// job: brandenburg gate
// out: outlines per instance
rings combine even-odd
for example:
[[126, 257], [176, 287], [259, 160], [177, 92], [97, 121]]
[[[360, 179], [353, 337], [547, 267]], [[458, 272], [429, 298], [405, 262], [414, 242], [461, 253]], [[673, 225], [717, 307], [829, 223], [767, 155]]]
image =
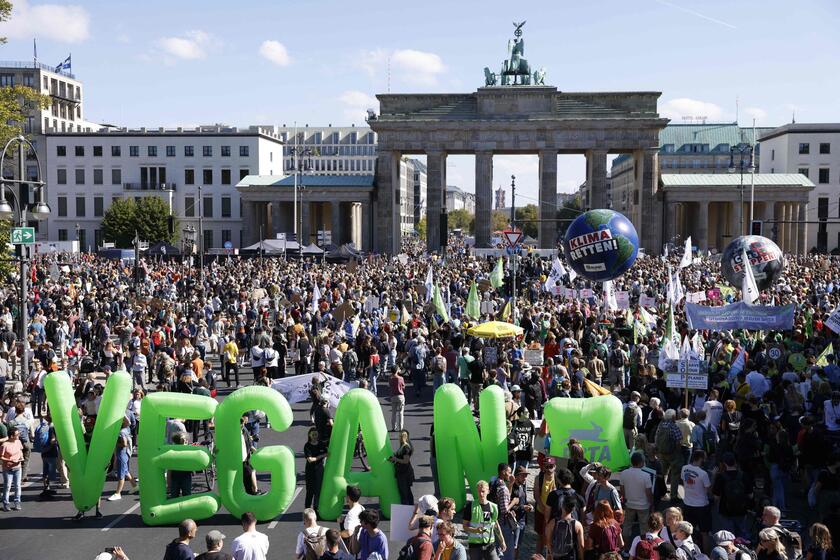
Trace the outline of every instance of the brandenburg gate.
[[639, 229], [643, 246], [658, 253], [662, 243], [661, 197], [657, 196], [659, 131], [669, 122], [657, 113], [658, 92], [571, 93], [544, 84], [545, 70], [540, 69], [532, 73], [524, 54], [521, 24], [517, 24], [514, 40], [508, 42], [508, 56], [498, 74], [485, 67], [485, 85], [472, 94], [379, 94], [380, 114], [370, 116], [368, 124], [378, 134], [378, 153], [375, 178], [373, 251], [393, 254], [399, 251], [400, 239], [399, 161], [402, 155], [425, 154], [427, 159], [427, 245], [430, 252], [440, 250], [442, 243], [440, 226], [445, 207], [446, 161], [449, 154], [473, 154], [475, 158], [475, 184], [476, 204], [475, 231], [476, 247], [482, 248], [490, 246], [493, 173], [492, 157], [496, 154], [537, 154], [539, 158], [539, 248], [557, 247], [557, 154], [585, 154], [587, 161], [587, 180], [591, 195], [589, 208], [606, 208], [607, 154], [629, 153], [635, 158], [636, 188], [642, 209]]

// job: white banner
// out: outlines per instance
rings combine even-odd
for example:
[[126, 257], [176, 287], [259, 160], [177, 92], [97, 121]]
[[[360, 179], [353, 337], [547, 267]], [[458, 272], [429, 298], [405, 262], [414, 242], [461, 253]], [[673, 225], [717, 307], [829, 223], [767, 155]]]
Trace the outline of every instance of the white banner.
[[642, 294], [640, 297], [639, 302], [640, 306], [645, 307], [655, 307], [655, 297], [649, 296]]
[[313, 379], [320, 379], [323, 383], [322, 396], [328, 399], [329, 404], [332, 409], [336, 408], [341, 397], [351, 389], [358, 387], [357, 383], [345, 382], [326, 374], [306, 374], [273, 380], [272, 387], [283, 395], [290, 404], [304, 402], [310, 398], [309, 394]]
[[524, 352], [524, 358], [525, 362], [533, 366], [543, 366], [543, 360], [544, 352], [542, 348], [537, 349], [526, 349]]
[[558, 296], [564, 296], [566, 292], [567, 288], [563, 286], [555, 285], [552, 287], [552, 291], [553, 295]]
[[566, 288], [564, 294], [566, 298], [575, 299], [577, 299], [578, 295], [578, 291], [576, 289], [572, 288]]
[[629, 292], [625, 291], [615, 291], [615, 299], [618, 309], [630, 309], [630, 303]]
[[829, 328], [836, 333], [840, 334], [840, 308], [837, 308], [834, 312], [833, 311], [827, 320], [826, 319], [825, 325]]
[[[708, 390], [708, 375], [704, 374], [688, 374], [688, 389], [704, 390]], [[686, 375], [679, 373], [668, 373], [666, 376], [666, 386], [669, 388], [686, 389]]]
[[686, 295], [687, 302], [692, 303], [700, 303], [706, 301], [706, 295], [705, 291], [699, 291], [697, 292], [692, 292]]

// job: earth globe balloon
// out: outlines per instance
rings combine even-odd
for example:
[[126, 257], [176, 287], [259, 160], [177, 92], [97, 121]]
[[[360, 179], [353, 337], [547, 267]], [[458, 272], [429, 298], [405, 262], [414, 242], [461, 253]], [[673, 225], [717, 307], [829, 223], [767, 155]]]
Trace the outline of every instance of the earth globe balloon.
[[566, 232], [564, 242], [564, 249], [566, 261], [579, 275], [593, 281], [607, 281], [618, 277], [630, 269], [638, 255], [639, 241], [637, 233], [631, 221], [620, 213], [609, 209], [595, 209], [583, 213], [571, 223]]
[[779, 278], [784, 270], [785, 263], [783, 254], [779, 247], [771, 240], [762, 236], [751, 235], [736, 237], [724, 250], [721, 263], [722, 273], [731, 285], [740, 287], [744, 278], [743, 252], [745, 252], [752, 268], [758, 290], [764, 290], [772, 286]]

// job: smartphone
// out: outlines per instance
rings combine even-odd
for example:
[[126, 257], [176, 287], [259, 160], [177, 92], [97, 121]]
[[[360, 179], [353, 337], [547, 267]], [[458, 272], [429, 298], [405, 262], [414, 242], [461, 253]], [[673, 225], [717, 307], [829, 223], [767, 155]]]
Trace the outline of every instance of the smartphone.
[[115, 547], [106, 547], [104, 550], [104, 552], [112, 554], [115, 552]]

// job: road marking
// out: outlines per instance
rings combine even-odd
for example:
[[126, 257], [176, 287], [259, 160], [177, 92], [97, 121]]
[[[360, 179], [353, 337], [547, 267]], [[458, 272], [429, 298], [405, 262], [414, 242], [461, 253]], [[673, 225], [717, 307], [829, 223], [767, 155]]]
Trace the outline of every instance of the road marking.
[[109, 523], [109, 524], [100, 530], [103, 532], [107, 531], [116, 525], [125, 517], [133, 512], [140, 507], [140, 503], [137, 502], [130, 508], [125, 512]]
[[299, 485], [296, 489], [290, 502], [286, 509], [278, 515], [275, 519], [271, 521], [267, 528], [269, 530], [273, 529], [277, 526], [279, 518], [283, 516], [291, 507], [297, 497], [300, 493], [302, 489]]

